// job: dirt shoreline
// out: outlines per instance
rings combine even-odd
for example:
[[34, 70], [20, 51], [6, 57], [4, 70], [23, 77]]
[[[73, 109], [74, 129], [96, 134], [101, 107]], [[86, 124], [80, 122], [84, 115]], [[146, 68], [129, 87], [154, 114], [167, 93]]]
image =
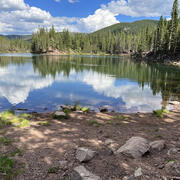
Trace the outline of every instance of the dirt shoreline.
[[[15, 159], [14, 171], [19, 172], [12, 178], [16, 180], [68, 180], [75, 167], [82, 165], [91, 172], [99, 177], [103, 180], [122, 180], [130, 178], [138, 168], [142, 168], [142, 175], [136, 179], [146, 180], [147, 179], [154, 180], [179, 178], [180, 175], [174, 174], [173, 170], [167, 170], [166, 165], [168, 162], [172, 161], [180, 163], [180, 154], [179, 152], [168, 155], [168, 151], [172, 148], [180, 148], [180, 106], [178, 105], [169, 113], [160, 118], [151, 113], [122, 114], [114, 112], [108, 113], [98, 113], [90, 112], [86, 114], [78, 112], [70, 112], [70, 119], [64, 119], [58, 120], [52, 118], [52, 113], [32, 114], [29, 127], [19, 128], [10, 126], [0, 129], [0, 135], [12, 139], [12, 143], [8, 145], [4, 145], [0, 144], [0, 155], [13, 151], [20, 148], [22, 152], [22, 156], [15, 155], [14, 159]], [[113, 154], [110, 148], [106, 145], [105, 141], [109, 139], [113, 140], [116, 144], [118, 148], [125, 144], [125, 142], [133, 136], [139, 136], [145, 138], [150, 142], [157, 140], [165, 140], [165, 148], [158, 152], [149, 153], [139, 159], [133, 159], [120, 154]], [[87, 147], [97, 152], [97, 155], [90, 161], [86, 163], [81, 163], [75, 158], [75, 154], [78, 147]], [[49, 170], [55, 167], [58, 167], [57, 171], [52, 173]], [[61, 162], [66, 162], [66, 167], [60, 167]], [[6, 176], [0, 175], [0, 179], [6, 179]], [[47, 124], [40, 123], [45, 121], [49, 123]]]

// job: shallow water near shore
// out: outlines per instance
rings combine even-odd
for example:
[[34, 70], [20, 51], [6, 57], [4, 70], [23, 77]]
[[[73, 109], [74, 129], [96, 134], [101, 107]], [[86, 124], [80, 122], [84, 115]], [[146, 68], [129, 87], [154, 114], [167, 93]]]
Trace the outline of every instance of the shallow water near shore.
[[151, 112], [156, 109], [165, 108], [170, 108], [167, 103], [172, 100], [180, 101], [180, 68], [162, 65], [158, 65], [152, 64], [148, 65], [143, 63], [131, 61], [129, 57], [113, 57], [109, 56], [105, 57], [95, 56], [42, 56], [38, 55], [34, 56], [30, 54], [18, 54], [14, 55], [10, 54], [3, 54], [0, 58], [0, 111], [12, 108], [17, 109], [27, 109], [28, 111], [45, 112], [50, 112], [58, 109], [60, 104], [78, 104], [84, 106], [89, 106], [95, 108], [105, 105], [111, 106], [114, 110], [122, 113], [145, 112]]

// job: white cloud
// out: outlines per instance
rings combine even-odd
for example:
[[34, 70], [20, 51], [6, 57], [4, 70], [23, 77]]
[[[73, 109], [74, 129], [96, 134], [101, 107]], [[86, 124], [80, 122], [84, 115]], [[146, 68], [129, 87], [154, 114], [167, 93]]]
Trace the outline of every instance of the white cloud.
[[0, 11], [5, 11], [14, 10], [18, 10], [25, 9], [27, 5], [27, 4], [24, 3], [24, 0], [1, 0], [0, 3]]
[[170, 15], [171, 9], [172, 9], [172, 5], [174, 0], [127, 0], [129, 1], [124, 0], [120, 0], [114, 1], [114, 0], [112, 1], [106, 5], [102, 5], [102, 9], [106, 9], [113, 13], [115, 15], [123, 14], [124, 15], [135, 17], [139, 17], [143, 16], [148, 17], [155, 17], [163, 15]]
[[[105, 27], [119, 22], [116, 17], [121, 14], [130, 16], [135, 17], [145, 16], [148, 17], [164, 15], [170, 15], [171, 10], [173, 2], [173, 0], [127, 0], [113, 0], [107, 4], [103, 5], [92, 14], [87, 17], [81, 18], [71, 17], [73, 18], [65, 17], [54, 17], [48, 12], [39, 8], [35, 7], [31, 7], [22, 0], [0, 0], [0, 34], [30, 34], [34, 31], [39, 27], [50, 27], [53, 23], [57, 31], [61, 31], [64, 29], [68, 29], [74, 32], [92, 32]], [[70, 3], [76, 2], [79, 0], [69, 0]], [[58, 2], [61, 0], [56, 0], [54, 1]]]
[[119, 22], [116, 18], [113, 13], [106, 9], [98, 9], [98, 11], [97, 9], [93, 15], [89, 15], [87, 18], [83, 18], [80, 20], [80, 24], [82, 28], [83, 27], [89, 31], [95, 31], [102, 28], [109, 26], [113, 24], [119, 23]]
[[79, 0], [68, 0], [69, 3], [72, 3], [79, 2]]

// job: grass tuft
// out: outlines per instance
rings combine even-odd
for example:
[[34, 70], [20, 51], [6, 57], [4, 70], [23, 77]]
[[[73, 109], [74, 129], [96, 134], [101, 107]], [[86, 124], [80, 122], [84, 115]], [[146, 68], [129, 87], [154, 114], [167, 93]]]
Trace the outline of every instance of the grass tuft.
[[165, 109], [161, 109], [157, 110], [154, 110], [153, 113], [158, 117], [163, 118], [164, 114], [170, 113], [169, 112], [169, 111]]
[[89, 124], [92, 126], [94, 126], [98, 127], [100, 125], [98, 121], [96, 120], [91, 120]]
[[6, 145], [10, 145], [12, 142], [12, 140], [6, 137], [2, 136], [0, 136], [0, 144]]
[[13, 169], [14, 161], [13, 159], [5, 155], [4, 156], [0, 156], [0, 172], [6, 175], [7, 175], [10, 174], [8, 175], [12, 174]]
[[60, 168], [58, 167], [51, 167], [48, 169], [48, 173], [53, 174], [57, 174]]
[[44, 126], [50, 126], [50, 122], [46, 121], [41, 121], [37, 124], [39, 125]]

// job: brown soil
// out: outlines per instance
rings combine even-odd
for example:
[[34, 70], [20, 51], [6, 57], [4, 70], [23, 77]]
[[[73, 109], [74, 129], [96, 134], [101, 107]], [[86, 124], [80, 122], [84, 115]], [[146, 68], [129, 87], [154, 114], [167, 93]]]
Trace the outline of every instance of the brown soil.
[[[166, 173], [164, 166], [169, 161], [174, 160], [180, 163], [180, 154], [176, 154], [168, 156], [167, 151], [172, 147], [180, 147], [180, 107], [175, 107], [177, 108], [162, 118], [157, 117], [151, 113], [144, 114], [140, 113], [134, 114], [127, 114], [111, 113], [92, 113], [84, 114], [76, 112], [71, 113], [71, 118], [66, 120], [58, 120], [52, 119], [51, 113], [45, 114], [34, 114], [29, 128], [20, 128], [8, 127], [0, 130], [0, 135], [6, 136], [14, 140], [13, 141], [12, 145], [0, 147], [0, 153], [11, 151], [17, 147], [24, 150], [22, 157], [15, 156], [16, 164], [15, 170], [23, 166], [24, 167], [22, 172], [13, 179], [18, 180], [66, 180], [72, 172], [72, 169], [80, 164], [84, 166], [93, 173], [99, 176], [104, 180], [121, 180], [125, 176], [131, 176], [137, 168], [141, 167], [143, 171], [143, 177], [140, 179], [160, 180], [163, 176], [168, 177], [174, 176]], [[120, 154], [116, 155], [110, 153], [110, 151], [104, 142], [109, 138], [115, 141], [120, 148], [131, 136], [140, 136], [146, 138], [150, 141], [158, 140], [162, 139], [166, 141], [166, 148], [160, 152], [156, 152], [147, 154], [142, 158], [137, 160], [126, 157]], [[75, 154], [77, 147], [87, 147], [98, 152], [98, 154], [89, 163], [79, 163], [75, 158]], [[48, 169], [51, 167], [56, 167], [59, 165], [59, 161], [68, 161], [68, 167], [60, 170], [55, 174], [48, 173]], [[41, 121], [50, 121], [50, 126], [37, 125]], [[98, 121], [98, 125], [91, 125], [94, 120]]]

